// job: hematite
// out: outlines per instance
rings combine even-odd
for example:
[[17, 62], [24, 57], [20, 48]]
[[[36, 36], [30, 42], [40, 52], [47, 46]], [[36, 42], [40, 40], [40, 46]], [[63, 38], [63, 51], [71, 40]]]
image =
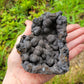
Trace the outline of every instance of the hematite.
[[62, 12], [60, 11], [56, 13], [52, 13], [52, 14], [49, 12], [44, 13], [43, 15], [39, 17], [34, 19], [33, 21], [32, 28], [32, 34], [28, 36], [23, 35], [19, 43], [16, 47], [19, 52], [21, 53], [22, 63], [23, 68], [27, 71], [31, 73], [49, 74], [62, 74], [68, 71], [69, 69], [69, 51], [66, 45], [66, 41], [67, 31], [66, 33], [67, 20], [65, 16], [62, 16]]

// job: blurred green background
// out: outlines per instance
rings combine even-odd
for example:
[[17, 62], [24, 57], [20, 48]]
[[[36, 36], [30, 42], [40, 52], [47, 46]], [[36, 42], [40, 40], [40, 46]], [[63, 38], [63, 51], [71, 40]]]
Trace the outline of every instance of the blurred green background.
[[[8, 56], [12, 49], [18, 36], [25, 30], [25, 26], [24, 23], [27, 19], [31, 20], [36, 17], [38, 17], [45, 12], [50, 12], [54, 13], [60, 11], [60, 10], [63, 11], [63, 16], [64, 14], [67, 18], [68, 24], [73, 24], [77, 23], [81, 25], [81, 27], [84, 27], [84, 0], [0, 0], [0, 84], [2, 84], [3, 79], [7, 68], [7, 60]], [[71, 63], [70, 70], [69, 72], [63, 75], [58, 76], [58, 75], [56, 76], [48, 82], [45, 84], [84, 84], [84, 52], [83, 52], [75, 58], [69, 63]]]

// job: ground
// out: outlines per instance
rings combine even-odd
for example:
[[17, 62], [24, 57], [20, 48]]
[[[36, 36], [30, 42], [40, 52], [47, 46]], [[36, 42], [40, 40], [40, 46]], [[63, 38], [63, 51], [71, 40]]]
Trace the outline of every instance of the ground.
[[[63, 16], [64, 14], [67, 18], [68, 24], [73, 24], [77, 23], [81, 25], [81, 27], [84, 27], [84, 0], [68, 0], [70, 1], [64, 0], [11, 0], [1, 0], [0, 3], [0, 84], [2, 84], [3, 79], [7, 68], [7, 59], [13, 47], [18, 36], [25, 30], [25, 26], [24, 23], [27, 19], [31, 20], [36, 17], [38, 17], [45, 12], [49, 12], [54, 13], [59, 11], [59, 10], [63, 11]], [[72, 60], [70, 64], [70, 71], [64, 75], [58, 76], [58, 75], [56, 76], [48, 82], [45, 84], [83, 84], [84, 82], [84, 52], [82, 52], [82, 53]], [[48, 1], [50, 2], [45, 2]]]

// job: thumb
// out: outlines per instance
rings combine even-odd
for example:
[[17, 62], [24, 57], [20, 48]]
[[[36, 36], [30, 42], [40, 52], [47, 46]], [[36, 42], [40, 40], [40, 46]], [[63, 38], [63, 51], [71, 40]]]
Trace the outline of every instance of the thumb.
[[24, 34], [22, 34], [19, 36], [18, 36], [15, 46], [19, 43], [20, 40], [23, 35], [30, 35], [31, 33], [31, 31], [32, 21], [28, 20], [25, 21], [26, 26], [25, 31], [22, 33]]
[[32, 21], [28, 20], [25, 21], [26, 27], [26, 28], [23, 34], [24, 35], [30, 35], [31, 33], [31, 31]]

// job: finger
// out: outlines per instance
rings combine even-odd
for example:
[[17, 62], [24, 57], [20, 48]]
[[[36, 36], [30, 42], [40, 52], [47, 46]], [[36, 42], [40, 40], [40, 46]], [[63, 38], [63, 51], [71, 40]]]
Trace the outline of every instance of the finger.
[[69, 33], [81, 27], [80, 26], [79, 24], [71, 24], [67, 26], [67, 33]]
[[26, 20], [25, 23], [26, 27], [29, 22], [29, 20]]
[[31, 33], [31, 31], [32, 21], [27, 20], [25, 21], [26, 27], [26, 28], [23, 34], [26, 35], [30, 35]]
[[76, 30], [71, 32], [72, 33], [68, 33], [67, 39], [66, 37], [67, 42], [69, 42], [83, 34], [84, 34], [84, 28], [80, 28]]
[[30, 35], [31, 33], [31, 31], [32, 21], [28, 20], [25, 21], [26, 27], [26, 28], [23, 34], [19, 36], [17, 39], [16, 45], [17, 44], [18, 44], [22, 36], [23, 35]]
[[17, 38], [16, 42], [14, 46], [16, 49], [16, 45], [20, 42], [20, 40], [23, 35], [23, 33], [21, 36], [20, 34]]
[[84, 43], [84, 35], [81, 35], [81, 36], [73, 40], [68, 43], [67, 44], [67, 45], [69, 49], [70, 50], [77, 46], [78, 45]]
[[80, 53], [84, 50], [84, 44], [81, 44], [72, 49], [69, 53], [69, 60], [70, 60]]

